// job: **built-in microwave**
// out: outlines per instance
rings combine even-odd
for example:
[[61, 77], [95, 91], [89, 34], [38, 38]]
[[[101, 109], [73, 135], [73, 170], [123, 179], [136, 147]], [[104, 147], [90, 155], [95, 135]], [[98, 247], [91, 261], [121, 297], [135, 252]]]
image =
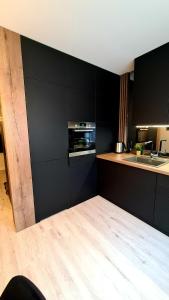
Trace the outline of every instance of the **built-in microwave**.
[[69, 157], [92, 154], [92, 153], [96, 153], [96, 126], [94, 122], [75, 122], [71, 121], [69, 123], [68, 121], [68, 126], [69, 146]]

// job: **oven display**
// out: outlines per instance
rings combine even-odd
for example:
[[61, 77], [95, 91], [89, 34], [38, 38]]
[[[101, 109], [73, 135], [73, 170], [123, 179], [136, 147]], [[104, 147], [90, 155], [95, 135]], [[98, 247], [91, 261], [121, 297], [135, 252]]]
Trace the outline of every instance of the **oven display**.
[[81, 122], [79, 123], [80, 127], [86, 127], [86, 123]]

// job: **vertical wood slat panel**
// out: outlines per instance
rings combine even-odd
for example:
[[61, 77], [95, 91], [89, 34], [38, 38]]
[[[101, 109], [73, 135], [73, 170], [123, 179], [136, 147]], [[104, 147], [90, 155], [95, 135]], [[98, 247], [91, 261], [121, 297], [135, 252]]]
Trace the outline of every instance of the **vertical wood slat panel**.
[[128, 76], [125, 76], [124, 85], [124, 103], [123, 101], [124, 107], [124, 121], [123, 125], [124, 123], [123, 128], [123, 138], [125, 145], [127, 142], [127, 117], [128, 113], [127, 109], [128, 103], [127, 86], [128, 82]]
[[121, 131], [122, 125], [121, 126], [122, 118], [122, 106], [123, 108], [122, 103], [122, 98], [123, 100], [122, 93], [122, 87], [121, 89], [122, 84], [122, 80], [120, 77], [120, 98], [119, 113], [119, 131], [118, 140], [121, 141], [122, 137]]
[[128, 85], [129, 73], [125, 73], [127, 74], [123, 74], [120, 79], [120, 98], [119, 115], [119, 130], [118, 139], [126, 144], [127, 142], [127, 135], [128, 111]]
[[122, 121], [121, 125], [122, 124], [121, 132], [122, 138], [123, 143], [124, 141], [124, 127], [125, 113], [125, 80], [126, 79], [122, 80], [122, 113], [123, 111], [122, 117]]
[[20, 40], [20, 35], [0, 27], [0, 94], [3, 118], [4, 132], [5, 143], [10, 186], [14, 218], [17, 232], [35, 223], [34, 201], [33, 197], [32, 180], [29, 145], [27, 119], [25, 97], [22, 60]]
[[120, 82], [120, 98], [119, 113], [119, 129], [118, 140], [121, 141], [122, 141], [122, 131], [121, 133], [122, 125], [122, 112], [123, 108], [122, 101], [123, 98], [122, 93], [123, 90], [122, 86], [123, 84], [122, 77], [121, 75]]

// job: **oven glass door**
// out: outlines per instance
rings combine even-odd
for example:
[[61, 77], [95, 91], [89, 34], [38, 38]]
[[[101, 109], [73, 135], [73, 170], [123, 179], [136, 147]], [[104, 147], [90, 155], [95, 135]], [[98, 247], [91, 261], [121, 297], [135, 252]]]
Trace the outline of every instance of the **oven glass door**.
[[96, 138], [95, 129], [69, 129], [69, 153], [85, 151], [92, 150], [96, 149], [95, 148], [95, 140]]

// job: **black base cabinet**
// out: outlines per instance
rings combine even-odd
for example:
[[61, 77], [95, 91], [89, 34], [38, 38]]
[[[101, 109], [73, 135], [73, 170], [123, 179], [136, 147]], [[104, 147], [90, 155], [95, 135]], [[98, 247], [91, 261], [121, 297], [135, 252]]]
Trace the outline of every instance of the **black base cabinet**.
[[68, 164], [68, 159], [61, 159], [44, 162], [33, 163], [32, 166], [34, 198], [35, 198], [35, 207], [36, 221], [39, 221], [52, 215], [58, 212], [68, 208], [86, 200], [97, 195], [96, 190], [96, 159], [95, 155], [88, 155], [86, 156], [81, 156], [72, 158], [71, 157]]
[[161, 175], [157, 175], [156, 195], [155, 202], [155, 220], [154, 220], [156, 228], [165, 233], [168, 235], [169, 235], [169, 176]]
[[98, 183], [99, 195], [100, 195], [132, 214], [144, 221], [152, 225], [153, 224], [154, 206], [154, 197], [156, 181], [156, 174], [151, 172], [146, 171], [141, 169], [130, 167], [109, 161], [98, 159]]
[[82, 202], [97, 195], [96, 186], [97, 186], [96, 171], [96, 159], [95, 155], [91, 155], [76, 157], [70, 158], [70, 168], [69, 172], [70, 176], [70, 205], [72, 206]]
[[32, 164], [33, 184], [34, 195], [35, 201], [35, 209], [36, 221], [39, 221], [69, 207], [70, 207], [69, 184], [69, 177], [67, 159], [60, 159], [56, 160], [47, 162], [37, 163]]

